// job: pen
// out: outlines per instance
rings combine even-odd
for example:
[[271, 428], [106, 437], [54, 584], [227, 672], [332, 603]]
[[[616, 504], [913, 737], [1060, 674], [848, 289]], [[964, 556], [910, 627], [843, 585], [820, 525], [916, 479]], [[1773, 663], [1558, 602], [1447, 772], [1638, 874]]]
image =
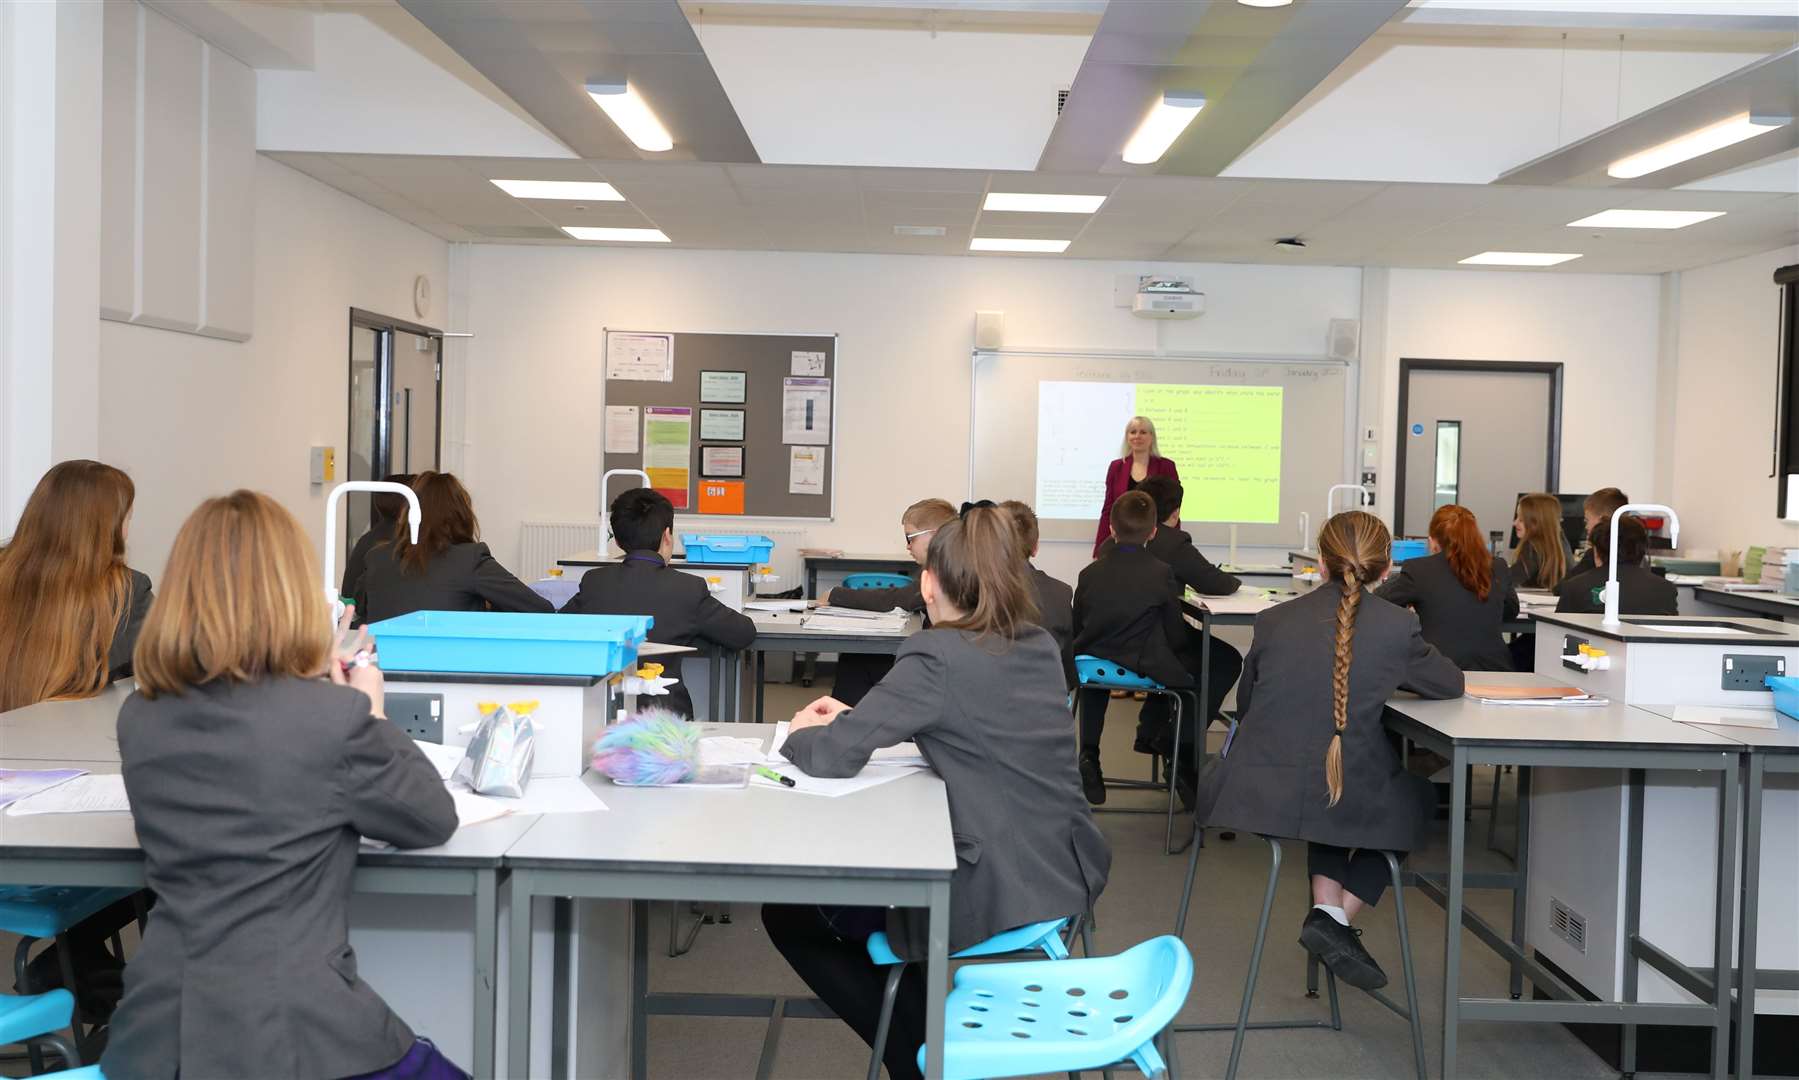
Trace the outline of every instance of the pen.
[[754, 765], [753, 768], [756, 773], [764, 778], [777, 782], [786, 788], [793, 788], [797, 786], [793, 779], [761, 765]]

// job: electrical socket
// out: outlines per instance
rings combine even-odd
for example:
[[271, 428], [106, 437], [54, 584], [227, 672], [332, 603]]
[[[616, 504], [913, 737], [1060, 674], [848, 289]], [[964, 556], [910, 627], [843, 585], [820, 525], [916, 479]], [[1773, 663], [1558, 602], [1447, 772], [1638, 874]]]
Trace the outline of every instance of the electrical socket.
[[420, 741], [442, 744], [443, 740], [443, 696], [439, 694], [391, 693], [385, 695], [386, 712], [390, 720], [399, 726], [408, 737]]
[[1562, 666], [1567, 669], [1581, 671], [1587, 670], [1578, 663], [1565, 659], [1565, 657], [1578, 655], [1581, 646], [1590, 645], [1590, 640], [1569, 635], [1565, 635], [1564, 644], [1561, 650]]
[[1725, 690], [1748, 691], [1766, 690], [1765, 677], [1772, 675], [1786, 675], [1783, 657], [1751, 654], [1725, 654], [1723, 658], [1721, 688]]

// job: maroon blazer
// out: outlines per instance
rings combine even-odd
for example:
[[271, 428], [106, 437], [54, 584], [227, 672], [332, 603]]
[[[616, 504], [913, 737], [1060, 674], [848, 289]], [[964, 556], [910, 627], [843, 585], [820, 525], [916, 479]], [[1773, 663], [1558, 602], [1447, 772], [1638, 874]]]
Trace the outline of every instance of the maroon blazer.
[[[1105, 493], [1094, 548], [1094, 557], [1098, 557], [1100, 548], [1110, 536], [1111, 508], [1118, 496], [1131, 489], [1130, 462], [1129, 456], [1111, 460], [1107, 473]], [[1165, 476], [1178, 480], [1178, 470], [1171, 459], [1150, 455], [1146, 476]]]

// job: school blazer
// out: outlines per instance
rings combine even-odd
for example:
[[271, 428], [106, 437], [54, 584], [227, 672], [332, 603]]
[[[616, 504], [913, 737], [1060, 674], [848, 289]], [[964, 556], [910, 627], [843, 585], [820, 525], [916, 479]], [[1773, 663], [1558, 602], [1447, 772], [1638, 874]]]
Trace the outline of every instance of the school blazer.
[[1189, 629], [1182, 616], [1179, 584], [1172, 569], [1142, 546], [1120, 546], [1105, 557], [1087, 566], [1079, 576], [1073, 606], [1076, 655], [1096, 655], [1169, 687], [1193, 687], [1197, 660], [1186, 658]]
[[[1211, 563], [1198, 549], [1189, 533], [1177, 526], [1157, 526], [1156, 532], [1144, 546], [1152, 554], [1170, 566], [1179, 582], [1202, 595], [1221, 596], [1233, 594], [1241, 587], [1240, 580]], [[1116, 548], [1116, 541], [1109, 537], [1101, 546], [1099, 557], [1103, 557]]]
[[[1061, 681], [1058, 649], [1048, 633], [1033, 626], [1010, 644], [947, 628], [917, 632], [900, 649], [890, 673], [855, 706], [829, 724], [793, 732], [781, 752], [813, 777], [848, 777], [860, 771], [875, 750], [912, 739], [946, 785], [956, 862], [950, 893], [949, 947], [952, 953], [1019, 925], [1081, 914], [1097, 900], [1109, 873], [1111, 852], [1082, 795], [1072, 744], [1074, 729]], [[897, 908], [889, 912], [889, 934], [899, 956], [919, 959], [926, 951], [925, 919], [917, 912]]]
[[1474, 670], [1512, 671], [1510, 652], [1503, 637], [1502, 622], [1516, 619], [1520, 606], [1509, 567], [1499, 556], [1492, 557], [1492, 581], [1486, 601], [1480, 599], [1456, 578], [1444, 552], [1406, 561], [1374, 593], [1395, 605], [1412, 608], [1420, 622], [1423, 638], [1465, 671]]
[[1074, 666], [1073, 592], [1067, 584], [1049, 575], [1033, 565], [1027, 563], [1039, 613], [1038, 624], [1051, 635], [1061, 653], [1066, 687], [1072, 690], [1079, 683]]
[[134, 569], [128, 569], [130, 580], [130, 593], [128, 602], [114, 633], [108, 655], [108, 682], [115, 682], [131, 676], [133, 672], [133, 652], [145, 618], [153, 599], [152, 584], [148, 576]]
[[[1135, 484], [1131, 478], [1131, 462], [1128, 456], [1113, 459], [1108, 466], [1101, 513], [1097, 528], [1094, 555], [1099, 556], [1101, 547], [1111, 535], [1111, 509], [1118, 496], [1134, 488]], [[1166, 476], [1178, 480], [1178, 469], [1172, 460], [1151, 454], [1148, 462], [1145, 477]]]
[[[1678, 615], [1678, 588], [1664, 578], [1639, 565], [1619, 567], [1619, 614], [1644, 615]], [[1603, 592], [1609, 571], [1601, 567], [1565, 580], [1557, 590], [1558, 602], [1555, 610], [1559, 613], [1604, 613]]]
[[914, 578], [908, 585], [896, 588], [874, 589], [852, 589], [842, 586], [832, 588], [825, 599], [828, 605], [859, 610], [878, 611], [889, 611], [897, 608], [910, 612], [923, 612], [925, 608], [918, 579]]
[[[1520, 546], [1515, 552], [1515, 558], [1511, 564], [1512, 576], [1515, 587], [1530, 589], [1550, 589], [1560, 582], [1547, 583], [1543, 581], [1544, 566], [1534, 547]], [[1565, 536], [1558, 531], [1557, 539], [1561, 546], [1563, 555], [1564, 577], [1572, 576], [1576, 563]]]
[[153, 700], [133, 693], [120, 710], [118, 733], [123, 776], [145, 861], [146, 884], [158, 896], [141, 945], [131, 960], [102, 1064], [109, 1080], [206, 1080], [252, 1076], [269, 1080], [356, 1076], [399, 1061], [415, 1040], [411, 1031], [359, 977], [346, 926], [360, 835], [411, 848], [443, 844], [458, 827], [454, 805], [436, 770], [394, 723], [373, 716], [363, 693], [320, 680], [279, 677], [252, 683], [217, 682]]
[[[619, 563], [593, 568], [583, 576], [578, 592], [560, 610], [567, 614], [650, 615], [653, 621], [647, 639], [657, 643], [687, 646], [714, 644], [733, 650], [746, 649], [756, 638], [754, 621], [713, 598], [704, 579], [667, 567], [655, 551], [632, 551]], [[665, 703], [654, 698], [640, 698], [640, 704], [652, 707], [661, 703], [686, 716], [694, 715], [690, 694], [682, 683], [673, 685]]]
[[396, 534], [397, 521], [391, 518], [375, 516], [368, 529], [354, 544], [346, 557], [341, 592], [345, 597], [354, 596], [366, 567], [367, 554], [377, 546], [393, 540]]
[[486, 543], [472, 542], [455, 544], [428, 560], [421, 573], [402, 565], [392, 544], [377, 545], [367, 554], [365, 571], [354, 595], [361, 623], [375, 622], [421, 610], [444, 611], [495, 611], [552, 613], [555, 607], [514, 576], [493, 558]]
[[1340, 585], [1328, 584], [1259, 614], [1236, 694], [1240, 721], [1227, 756], [1208, 762], [1199, 779], [1195, 813], [1209, 826], [1351, 848], [1410, 851], [1421, 846], [1435, 797], [1428, 780], [1405, 771], [1382, 727], [1384, 706], [1398, 688], [1410, 689], [1429, 699], [1452, 698], [1464, 693], [1463, 672], [1425, 640], [1415, 615], [1372, 594], [1361, 599], [1353, 635], [1347, 724], [1343, 736], [1344, 796], [1329, 807], [1324, 762], [1332, 735], [1332, 666]]

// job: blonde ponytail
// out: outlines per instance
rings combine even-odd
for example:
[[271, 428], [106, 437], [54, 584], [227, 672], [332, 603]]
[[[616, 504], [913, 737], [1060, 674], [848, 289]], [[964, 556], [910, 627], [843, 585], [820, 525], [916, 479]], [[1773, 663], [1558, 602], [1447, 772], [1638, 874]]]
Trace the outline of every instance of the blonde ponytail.
[[1353, 656], [1353, 632], [1365, 584], [1379, 577], [1391, 562], [1391, 536], [1380, 519], [1361, 511], [1349, 511], [1330, 518], [1319, 536], [1319, 554], [1330, 577], [1341, 585], [1342, 593], [1337, 609], [1332, 674], [1332, 709], [1333, 731], [1324, 761], [1329, 806], [1336, 806], [1343, 794], [1342, 742], [1348, 719], [1349, 679]]

